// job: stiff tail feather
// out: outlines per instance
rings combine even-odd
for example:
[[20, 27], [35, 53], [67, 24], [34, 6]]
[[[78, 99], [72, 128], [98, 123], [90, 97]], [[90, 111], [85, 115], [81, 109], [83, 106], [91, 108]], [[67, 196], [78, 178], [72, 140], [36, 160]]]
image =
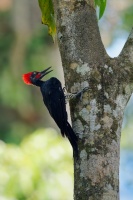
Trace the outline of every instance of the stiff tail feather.
[[76, 158], [78, 159], [79, 157], [78, 148], [78, 144], [77, 143], [78, 139], [72, 128], [68, 122], [67, 123], [66, 128], [66, 132], [65, 133], [68, 139], [69, 139], [69, 143], [70, 142], [73, 149], [73, 153]]

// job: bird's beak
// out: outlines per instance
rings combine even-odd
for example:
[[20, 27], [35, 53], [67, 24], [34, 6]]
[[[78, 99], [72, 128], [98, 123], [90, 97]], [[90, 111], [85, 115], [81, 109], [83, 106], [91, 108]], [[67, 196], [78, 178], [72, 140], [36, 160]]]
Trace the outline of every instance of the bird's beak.
[[48, 67], [48, 68], [40, 72], [41, 76], [38, 78], [41, 79], [46, 75], [52, 71], [54, 70], [47, 71], [52, 68], [50, 67]]

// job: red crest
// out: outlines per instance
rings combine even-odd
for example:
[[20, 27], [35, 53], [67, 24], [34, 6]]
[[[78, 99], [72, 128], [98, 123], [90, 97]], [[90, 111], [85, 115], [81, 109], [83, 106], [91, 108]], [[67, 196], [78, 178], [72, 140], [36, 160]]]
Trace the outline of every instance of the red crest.
[[32, 73], [33, 72], [30, 72], [26, 74], [23, 74], [22, 78], [24, 82], [25, 83], [30, 85], [31, 83], [32, 85], [30, 78], [30, 77]]

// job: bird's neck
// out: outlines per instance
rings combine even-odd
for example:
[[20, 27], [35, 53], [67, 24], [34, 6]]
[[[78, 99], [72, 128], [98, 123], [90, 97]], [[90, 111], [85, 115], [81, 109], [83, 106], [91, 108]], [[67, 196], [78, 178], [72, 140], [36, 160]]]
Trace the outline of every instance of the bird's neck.
[[43, 81], [39, 80], [37, 81], [33, 84], [39, 87], [41, 87], [41, 85], [45, 82]]

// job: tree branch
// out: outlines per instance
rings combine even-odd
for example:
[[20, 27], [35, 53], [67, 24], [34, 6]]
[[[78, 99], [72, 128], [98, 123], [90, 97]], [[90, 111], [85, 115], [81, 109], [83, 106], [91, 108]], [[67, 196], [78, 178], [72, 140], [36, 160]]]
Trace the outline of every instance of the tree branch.
[[118, 56], [117, 60], [119, 67], [120, 72], [119, 70], [119, 72], [121, 75], [121, 80], [124, 87], [124, 89], [127, 94], [127, 95], [131, 95], [133, 90], [133, 27], [128, 38], [119, 56]]
[[133, 27], [128, 38], [119, 56], [119, 58], [124, 57], [124, 59], [128, 60], [129, 62], [133, 63]]

